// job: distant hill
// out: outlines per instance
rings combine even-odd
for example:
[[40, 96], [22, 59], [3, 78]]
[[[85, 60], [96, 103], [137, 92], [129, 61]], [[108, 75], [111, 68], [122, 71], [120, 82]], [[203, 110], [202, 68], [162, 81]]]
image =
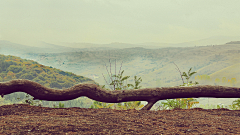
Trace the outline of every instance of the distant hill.
[[[43, 64], [37, 64], [39, 63], [32, 60], [21, 59], [20, 57], [19, 57], [8, 55], [9, 56], [1, 55], [0, 56], [0, 82], [4, 82], [9, 81], [15, 79], [27, 79], [38, 83], [42, 85], [50, 88], [61, 89], [68, 88], [80, 83], [91, 83], [99, 85], [99, 84], [94, 81], [93, 80], [83, 76], [80, 76], [70, 72], [66, 72], [52, 67], [41, 65]], [[5, 96], [4, 97], [4, 101], [7, 100], [11, 102], [14, 102], [18, 99], [16, 98], [20, 98], [24, 99], [25, 97], [23, 92], [15, 92], [17, 93], [12, 93]], [[44, 101], [47, 102], [53, 102], [51, 101]], [[69, 101], [64, 101], [65, 103]]]
[[8, 55], [21, 56], [26, 53], [55, 53], [72, 52], [86, 51], [91, 50], [111, 50], [112, 48], [105, 47], [101, 47], [95, 48], [97, 47], [91, 48], [74, 48], [67, 46], [68, 47], [64, 46], [56, 45], [48, 43], [43, 42], [39, 43], [39, 45], [38, 47], [32, 46], [28, 46], [20, 44], [14, 43], [8, 41], [2, 40], [0, 40], [0, 54]]
[[167, 47], [191, 47], [198, 46], [215, 45], [222, 45], [230, 41], [238, 41], [240, 40], [240, 36], [215, 36], [211, 37], [203, 39], [191, 41], [179, 43], [156, 43], [152, 42], [142, 43], [137, 43], [143, 45], [155, 46], [160, 48]]
[[225, 44], [240, 44], [240, 41], [232, 41], [227, 43]]
[[60, 89], [64, 88], [68, 88], [80, 83], [88, 82], [91, 83], [98, 84], [91, 79], [81, 76], [79, 76], [73, 73], [69, 72], [65, 72], [61, 70], [51, 67], [42, 65], [37, 62], [30, 60], [22, 59], [19, 57], [8, 55], [9, 56], [1, 55], [0, 56], [0, 82], [9, 81], [13, 79], [26, 79], [34, 81], [43, 85], [47, 87]]
[[[163, 46], [159, 46], [148, 44], [134, 44], [126, 43], [112, 42], [114, 43], [104, 44], [100, 44], [84, 43], [58, 43], [63, 46], [67, 46], [75, 48], [82, 48], [86, 49], [88, 48], [92, 50], [90, 51], [97, 50], [99, 51], [100, 49], [103, 50], [103, 49], [100, 48], [108, 48], [107, 49], [107, 50], [120, 49], [128, 48], [137, 47], [141, 47], [150, 49], [155, 48], [159, 48]], [[105, 51], [106, 49], [104, 49]]]
[[150, 42], [138, 43], [134, 44], [128, 43], [115, 42], [107, 44], [103, 44], [85, 43], [58, 43], [59, 45], [72, 47], [77, 48], [96, 48], [100, 47], [115, 48], [121, 49], [126, 48], [138, 47], [142, 47], [148, 49], [154, 49], [170, 47], [192, 47], [197, 46], [216, 45], [222, 45], [230, 41], [236, 41], [240, 40], [240, 36], [215, 36], [211, 37], [202, 39], [185, 42], [173, 43], [168, 43], [154, 42]]

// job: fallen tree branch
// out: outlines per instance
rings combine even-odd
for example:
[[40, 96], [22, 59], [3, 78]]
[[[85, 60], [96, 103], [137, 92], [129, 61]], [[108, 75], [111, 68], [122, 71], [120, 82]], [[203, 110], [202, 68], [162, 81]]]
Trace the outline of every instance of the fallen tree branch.
[[146, 101], [149, 103], [140, 110], [150, 110], [155, 103], [160, 100], [182, 98], [196, 98], [203, 97], [226, 98], [240, 98], [240, 88], [234, 87], [218, 86], [202, 85], [196, 86], [178, 87], [180, 86], [172, 87], [150, 88], [126, 90], [122, 90], [110, 91], [103, 89], [95, 84], [78, 84], [69, 88], [65, 89], [54, 89], [46, 87], [38, 83], [29, 80], [23, 79], [17, 79], [5, 82], [0, 82], [0, 95], [2, 96], [10, 94], [16, 92], [24, 92], [34, 97], [33, 100], [39, 99], [37, 100], [56, 101], [63, 101], [75, 99], [82, 96], [85, 96], [89, 98], [100, 102], [115, 103], [134, 101]]

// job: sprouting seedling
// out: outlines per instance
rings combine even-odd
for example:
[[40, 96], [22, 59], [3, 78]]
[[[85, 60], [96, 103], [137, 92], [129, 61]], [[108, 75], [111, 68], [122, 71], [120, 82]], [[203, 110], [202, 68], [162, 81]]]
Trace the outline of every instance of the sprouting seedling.
[[[183, 83], [184, 84], [179, 86], [185, 86], [186, 82], [185, 84], [182, 76], [185, 76], [187, 80], [187, 86], [192, 85], [193, 85], [192, 81], [191, 80], [189, 85], [188, 81], [193, 74], [197, 73], [198, 72], [194, 72], [190, 73], [192, 68], [190, 68], [189, 72], [188, 70], [188, 74], [187, 76], [186, 72], [182, 72], [184, 73], [182, 75], [181, 72], [176, 64], [173, 62], [176, 66], [177, 67], [182, 79]], [[181, 100], [180, 99], [176, 99], [177, 106], [177, 108], [181, 108], [180, 107], [182, 103], [179, 104], [177, 101], [177, 100]], [[199, 84], [199, 83], [195, 81], [195, 85], [198, 84]]]
[[[64, 103], [59, 102], [59, 109], [60, 108], [64, 108]], [[54, 108], [58, 108], [58, 105], [57, 107], [54, 103], [53, 107], [54, 105]]]
[[[184, 73], [182, 75], [181, 72], [176, 64], [173, 62], [176, 66], [177, 67], [180, 74], [183, 82], [183, 85], [179, 85], [182, 86], [186, 86], [184, 85], [187, 84], [187, 87], [189, 85], [188, 82], [188, 81], [193, 74], [197, 73], [198, 72], [194, 72], [190, 73], [192, 68], [190, 68], [189, 72], [188, 70], [188, 74], [187, 76], [186, 72], [182, 72]], [[184, 83], [184, 81], [182, 77], [183, 76], [185, 76], [187, 81], [187, 82], [188, 83]], [[199, 83], [195, 81], [195, 85], [198, 84], [199, 84]], [[190, 81], [190, 84], [192, 84], [192, 81]]]
[[[191, 70], [192, 68], [190, 68], [190, 70], [188, 71], [188, 75], [184, 71], [183, 74], [181, 76], [183, 76], [186, 77], [186, 80], [187, 80], [187, 86], [188, 86], [188, 81], [193, 74], [197, 73], [197, 72], [191, 72]], [[195, 82], [195, 84], [198, 84], [198, 82]], [[189, 82], [192, 83], [192, 81]], [[191, 73], [190, 72], [191, 72]], [[184, 84], [183, 85], [184, 85]]]

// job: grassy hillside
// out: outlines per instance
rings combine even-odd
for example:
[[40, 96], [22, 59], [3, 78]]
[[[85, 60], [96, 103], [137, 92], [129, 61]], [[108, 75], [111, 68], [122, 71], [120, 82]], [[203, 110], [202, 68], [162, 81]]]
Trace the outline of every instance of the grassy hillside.
[[[89, 83], [98, 84], [91, 79], [81, 76], [79, 76], [70, 72], [65, 72], [61, 70], [54, 68], [50, 66], [50, 67], [39, 64], [36, 62], [31, 60], [21, 59], [20, 57], [0, 55], [0, 82], [11, 81], [9, 80], [18, 79], [26, 79], [31, 80], [47, 87], [52, 88], [61, 89], [68, 88], [80, 83]], [[8, 102], [12, 102], [16, 101], [16, 98], [24, 98], [25, 96], [23, 92], [20, 93], [22, 94], [15, 94], [21, 92], [17, 92], [4, 96], [5, 100], [8, 100]]]

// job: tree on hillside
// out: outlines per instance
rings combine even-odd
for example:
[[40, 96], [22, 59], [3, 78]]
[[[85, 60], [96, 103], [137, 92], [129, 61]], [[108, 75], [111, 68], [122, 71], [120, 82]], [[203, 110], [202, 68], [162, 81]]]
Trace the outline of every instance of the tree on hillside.
[[25, 79], [31, 80], [35, 78], [32, 74], [26, 73], [22, 75], [21, 74], [20, 78]]
[[7, 71], [12, 71], [13, 73], [17, 73], [21, 71], [22, 71], [23, 68], [20, 66], [10, 65], [7, 69]]

